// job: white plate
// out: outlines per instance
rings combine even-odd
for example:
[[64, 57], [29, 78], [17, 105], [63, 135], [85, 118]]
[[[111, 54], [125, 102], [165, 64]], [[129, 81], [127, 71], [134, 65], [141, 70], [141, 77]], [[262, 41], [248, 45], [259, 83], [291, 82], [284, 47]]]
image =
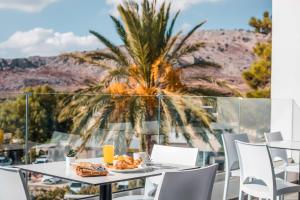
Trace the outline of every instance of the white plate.
[[143, 172], [151, 170], [151, 168], [147, 167], [146, 168], [142, 167], [138, 167], [140, 168], [130, 169], [123, 169], [125, 170], [114, 169], [108, 168], [109, 173], [110, 172], [121, 173], [134, 173]]

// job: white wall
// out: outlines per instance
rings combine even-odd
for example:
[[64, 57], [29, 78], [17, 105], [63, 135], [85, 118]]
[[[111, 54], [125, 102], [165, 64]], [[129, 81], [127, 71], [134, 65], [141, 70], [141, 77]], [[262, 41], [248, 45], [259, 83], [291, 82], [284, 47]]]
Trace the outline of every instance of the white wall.
[[300, 109], [299, 104], [294, 103], [293, 106], [293, 140], [300, 141], [300, 122], [299, 124], [300, 118]]
[[[272, 67], [272, 99], [294, 99], [296, 104], [300, 106], [300, 0], [273, 0], [273, 38]], [[288, 112], [291, 112], [291, 107], [289, 106], [284, 109], [277, 101], [272, 107], [272, 129], [276, 130], [280, 129], [284, 133], [286, 137], [291, 137], [293, 124], [289, 116]], [[290, 113], [291, 117], [294, 114]]]
[[273, 45], [272, 60], [273, 58], [272, 68], [272, 97], [275, 98], [288, 99], [286, 98], [294, 99], [299, 106], [300, 104], [300, 0], [273, 0]]
[[291, 140], [293, 131], [293, 102], [292, 100], [272, 99], [271, 119], [271, 131], [281, 131], [285, 140]]

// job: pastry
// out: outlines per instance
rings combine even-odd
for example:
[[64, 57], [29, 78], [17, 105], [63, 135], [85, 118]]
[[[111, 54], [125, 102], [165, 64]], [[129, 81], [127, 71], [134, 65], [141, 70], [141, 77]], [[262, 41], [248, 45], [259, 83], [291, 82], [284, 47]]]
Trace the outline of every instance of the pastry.
[[108, 167], [111, 168], [119, 170], [133, 169], [138, 168], [142, 161], [140, 159], [134, 160], [132, 157], [125, 155], [121, 156], [115, 156], [114, 161], [114, 163], [112, 167]]
[[101, 164], [97, 164], [85, 162], [78, 163], [75, 167], [76, 174], [83, 177], [103, 176], [106, 176], [108, 173], [107, 169]]

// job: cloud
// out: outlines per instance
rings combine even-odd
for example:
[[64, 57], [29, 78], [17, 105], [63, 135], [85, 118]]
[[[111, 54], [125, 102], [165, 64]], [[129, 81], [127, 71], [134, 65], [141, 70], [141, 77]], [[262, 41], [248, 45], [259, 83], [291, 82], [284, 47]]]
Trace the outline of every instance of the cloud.
[[[194, 5], [202, 3], [211, 2], [217, 2], [221, 0], [166, 0], [168, 1], [172, 3], [172, 8], [171, 6], [173, 13], [175, 10], [175, 12], [179, 10], [185, 10], [193, 6]], [[118, 0], [106, 0], [106, 4], [112, 7], [111, 12], [111, 13], [116, 14], [117, 12], [116, 8], [120, 3], [122, 1]], [[157, 1], [160, 5], [161, 2], [166, 1], [164, 0], [159, 0]], [[138, 2], [142, 2], [142, 0], [135, 0]]]
[[24, 32], [19, 31], [14, 33], [9, 39], [1, 43], [0, 44], [0, 57], [6, 58], [36, 56], [36, 55], [43, 56], [52, 56], [60, 54], [66, 52], [76, 51], [91, 50], [101, 47], [101, 43], [92, 35], [84, 36], [77, 36], [72, 32], [68, 32], [64, 33], [56, 32], [51, 29], [36, 28], [31, 30]]
[[49, 5], [53, 3], [59, 1], [57, 0], [0, 0], [0, 9], [4, 9], [17, 10], [25, 12], [38, 12], [40, 11]]

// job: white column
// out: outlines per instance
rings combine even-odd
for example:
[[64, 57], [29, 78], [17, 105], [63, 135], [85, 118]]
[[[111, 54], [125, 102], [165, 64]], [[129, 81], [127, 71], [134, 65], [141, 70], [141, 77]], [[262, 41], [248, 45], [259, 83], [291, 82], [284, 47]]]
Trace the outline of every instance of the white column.
[[[275, 99], [273, 104], [272, 105], [272, 130], [281, 130], [284, 134], [285, 138], [292, 138], [293, 123], [297, 123], [297, 118], [292, 123], [292, 118], [293, 114], [291, 109], [293, 106], [283, 102], [281, 106], [280, 101], [276, 99], [295, 99], [295, 106], [300, 105], [300, 0], [273, 0], [273, 15], [272, 13], [273, 21], [273, 33], [272, 72], [272, 99]], [[300, 132], [298, 133], [294, 133], [294, 137], [300, 138]]]

